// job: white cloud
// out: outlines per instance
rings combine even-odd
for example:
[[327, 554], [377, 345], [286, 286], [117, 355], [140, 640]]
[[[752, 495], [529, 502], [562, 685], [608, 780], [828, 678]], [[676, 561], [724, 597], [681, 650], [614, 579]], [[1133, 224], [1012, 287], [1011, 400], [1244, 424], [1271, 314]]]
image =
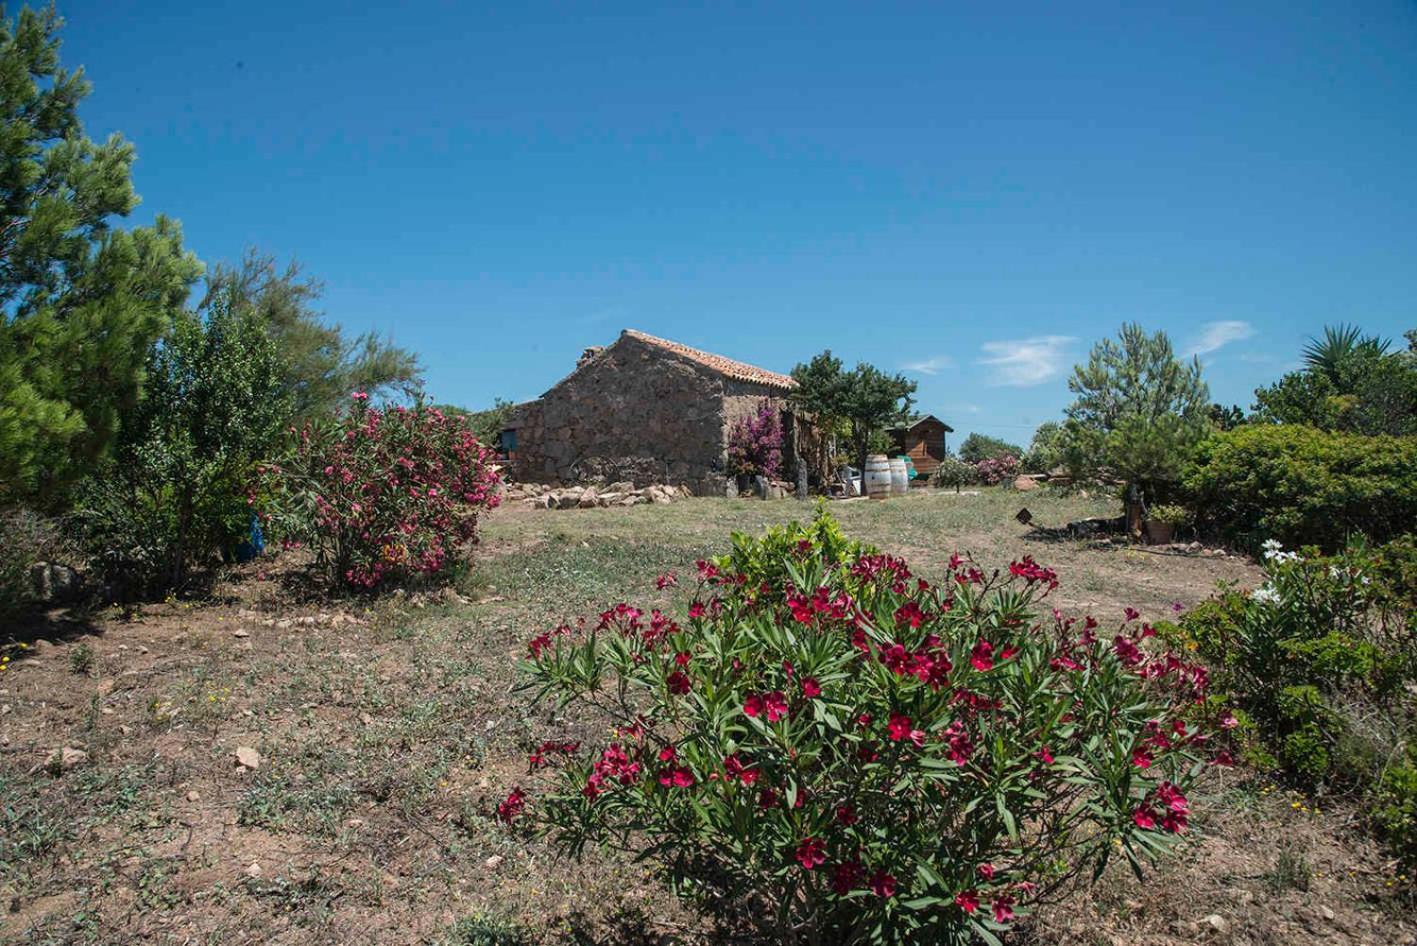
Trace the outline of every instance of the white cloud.
[[1228, 344], [1253, 337], [1256, 333], [1255, 328], [1247, 321], [1228, 320], [1210, 322], [1202, 325], [1200, 335], [1185, 352], [1188, 357], [1207, 354], [1218, 350]]
[[994, 371], [987, 381], [990, 385], [1027, 387], [1043, 383], [1062, 374], [1067, 368], [1067, 350], [1076, 339], [1070, 336], [1051, 335], [1019, 340], [985, 342], [981, 347], [988, 357], [979, 359], [980, 364], [990, 366]]
[[902, 366], [903, 370], [926, 375], [936, 375], [942, 370], [953, 366], [953, 360], [944, 356], [934, 356], [927, 359], [906, 363]]

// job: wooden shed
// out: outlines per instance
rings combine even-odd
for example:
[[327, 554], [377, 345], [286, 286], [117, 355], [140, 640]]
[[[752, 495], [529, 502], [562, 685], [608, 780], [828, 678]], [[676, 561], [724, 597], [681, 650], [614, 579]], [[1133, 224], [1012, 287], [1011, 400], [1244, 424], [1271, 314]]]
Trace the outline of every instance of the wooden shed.
[[933, 415], [927, 415], [906, 426], [899, 427], [888, 431], [894, 441], [896, 452], [910, 457], [920, 478], [930, 477], [947, 455], [946, 435], [954, 429]]

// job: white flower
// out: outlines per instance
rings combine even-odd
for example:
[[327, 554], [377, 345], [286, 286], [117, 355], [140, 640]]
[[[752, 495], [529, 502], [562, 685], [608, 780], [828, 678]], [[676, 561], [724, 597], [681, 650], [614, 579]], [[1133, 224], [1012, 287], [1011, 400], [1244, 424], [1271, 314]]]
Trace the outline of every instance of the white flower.
[[1264, 551], [1264, 557], [1268, 559], [1272, 558], [1279, 553], [1282, 548], [1282, 542], [1272, 538], [1261, 544]]
[[1278, 604], [1281, 599], [1279, 592], [1271, 586], [1266, 585], [1255, 589], [1250, 595], [1251, 599], [1257, 602], [1273, 604]]

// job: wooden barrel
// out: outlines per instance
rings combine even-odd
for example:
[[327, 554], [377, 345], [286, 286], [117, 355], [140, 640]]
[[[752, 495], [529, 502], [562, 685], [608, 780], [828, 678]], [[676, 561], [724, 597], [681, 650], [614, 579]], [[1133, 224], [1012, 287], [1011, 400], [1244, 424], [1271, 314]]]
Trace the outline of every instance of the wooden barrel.
[[909, 478], [905, 460], [900, 457], [891, 457], [889, 461], [889, 465], [891, 485], [891, 493], [895, 495], [905, 495], [909, 488]]
[[870, 455], [867, 459], [864, 474], [864, 490], [866, 495], [874, 499], [882, 499], [887, 497], [891, 491], [892, 480], [889, 458], [885, 455]]

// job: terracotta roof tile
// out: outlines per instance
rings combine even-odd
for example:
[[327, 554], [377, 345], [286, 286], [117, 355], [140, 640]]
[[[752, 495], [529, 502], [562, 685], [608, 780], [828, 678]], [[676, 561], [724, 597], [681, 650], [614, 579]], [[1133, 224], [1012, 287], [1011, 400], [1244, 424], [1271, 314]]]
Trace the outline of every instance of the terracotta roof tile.
[[693, 348], [631, 329], [625, 329], [623, 334], [647, 344], [663, 349], [694, 361], [735, 380], [760, 384], [785, 390], [796, 388], [798, 383], [789, 376], [766, 370], [752, 365]]

